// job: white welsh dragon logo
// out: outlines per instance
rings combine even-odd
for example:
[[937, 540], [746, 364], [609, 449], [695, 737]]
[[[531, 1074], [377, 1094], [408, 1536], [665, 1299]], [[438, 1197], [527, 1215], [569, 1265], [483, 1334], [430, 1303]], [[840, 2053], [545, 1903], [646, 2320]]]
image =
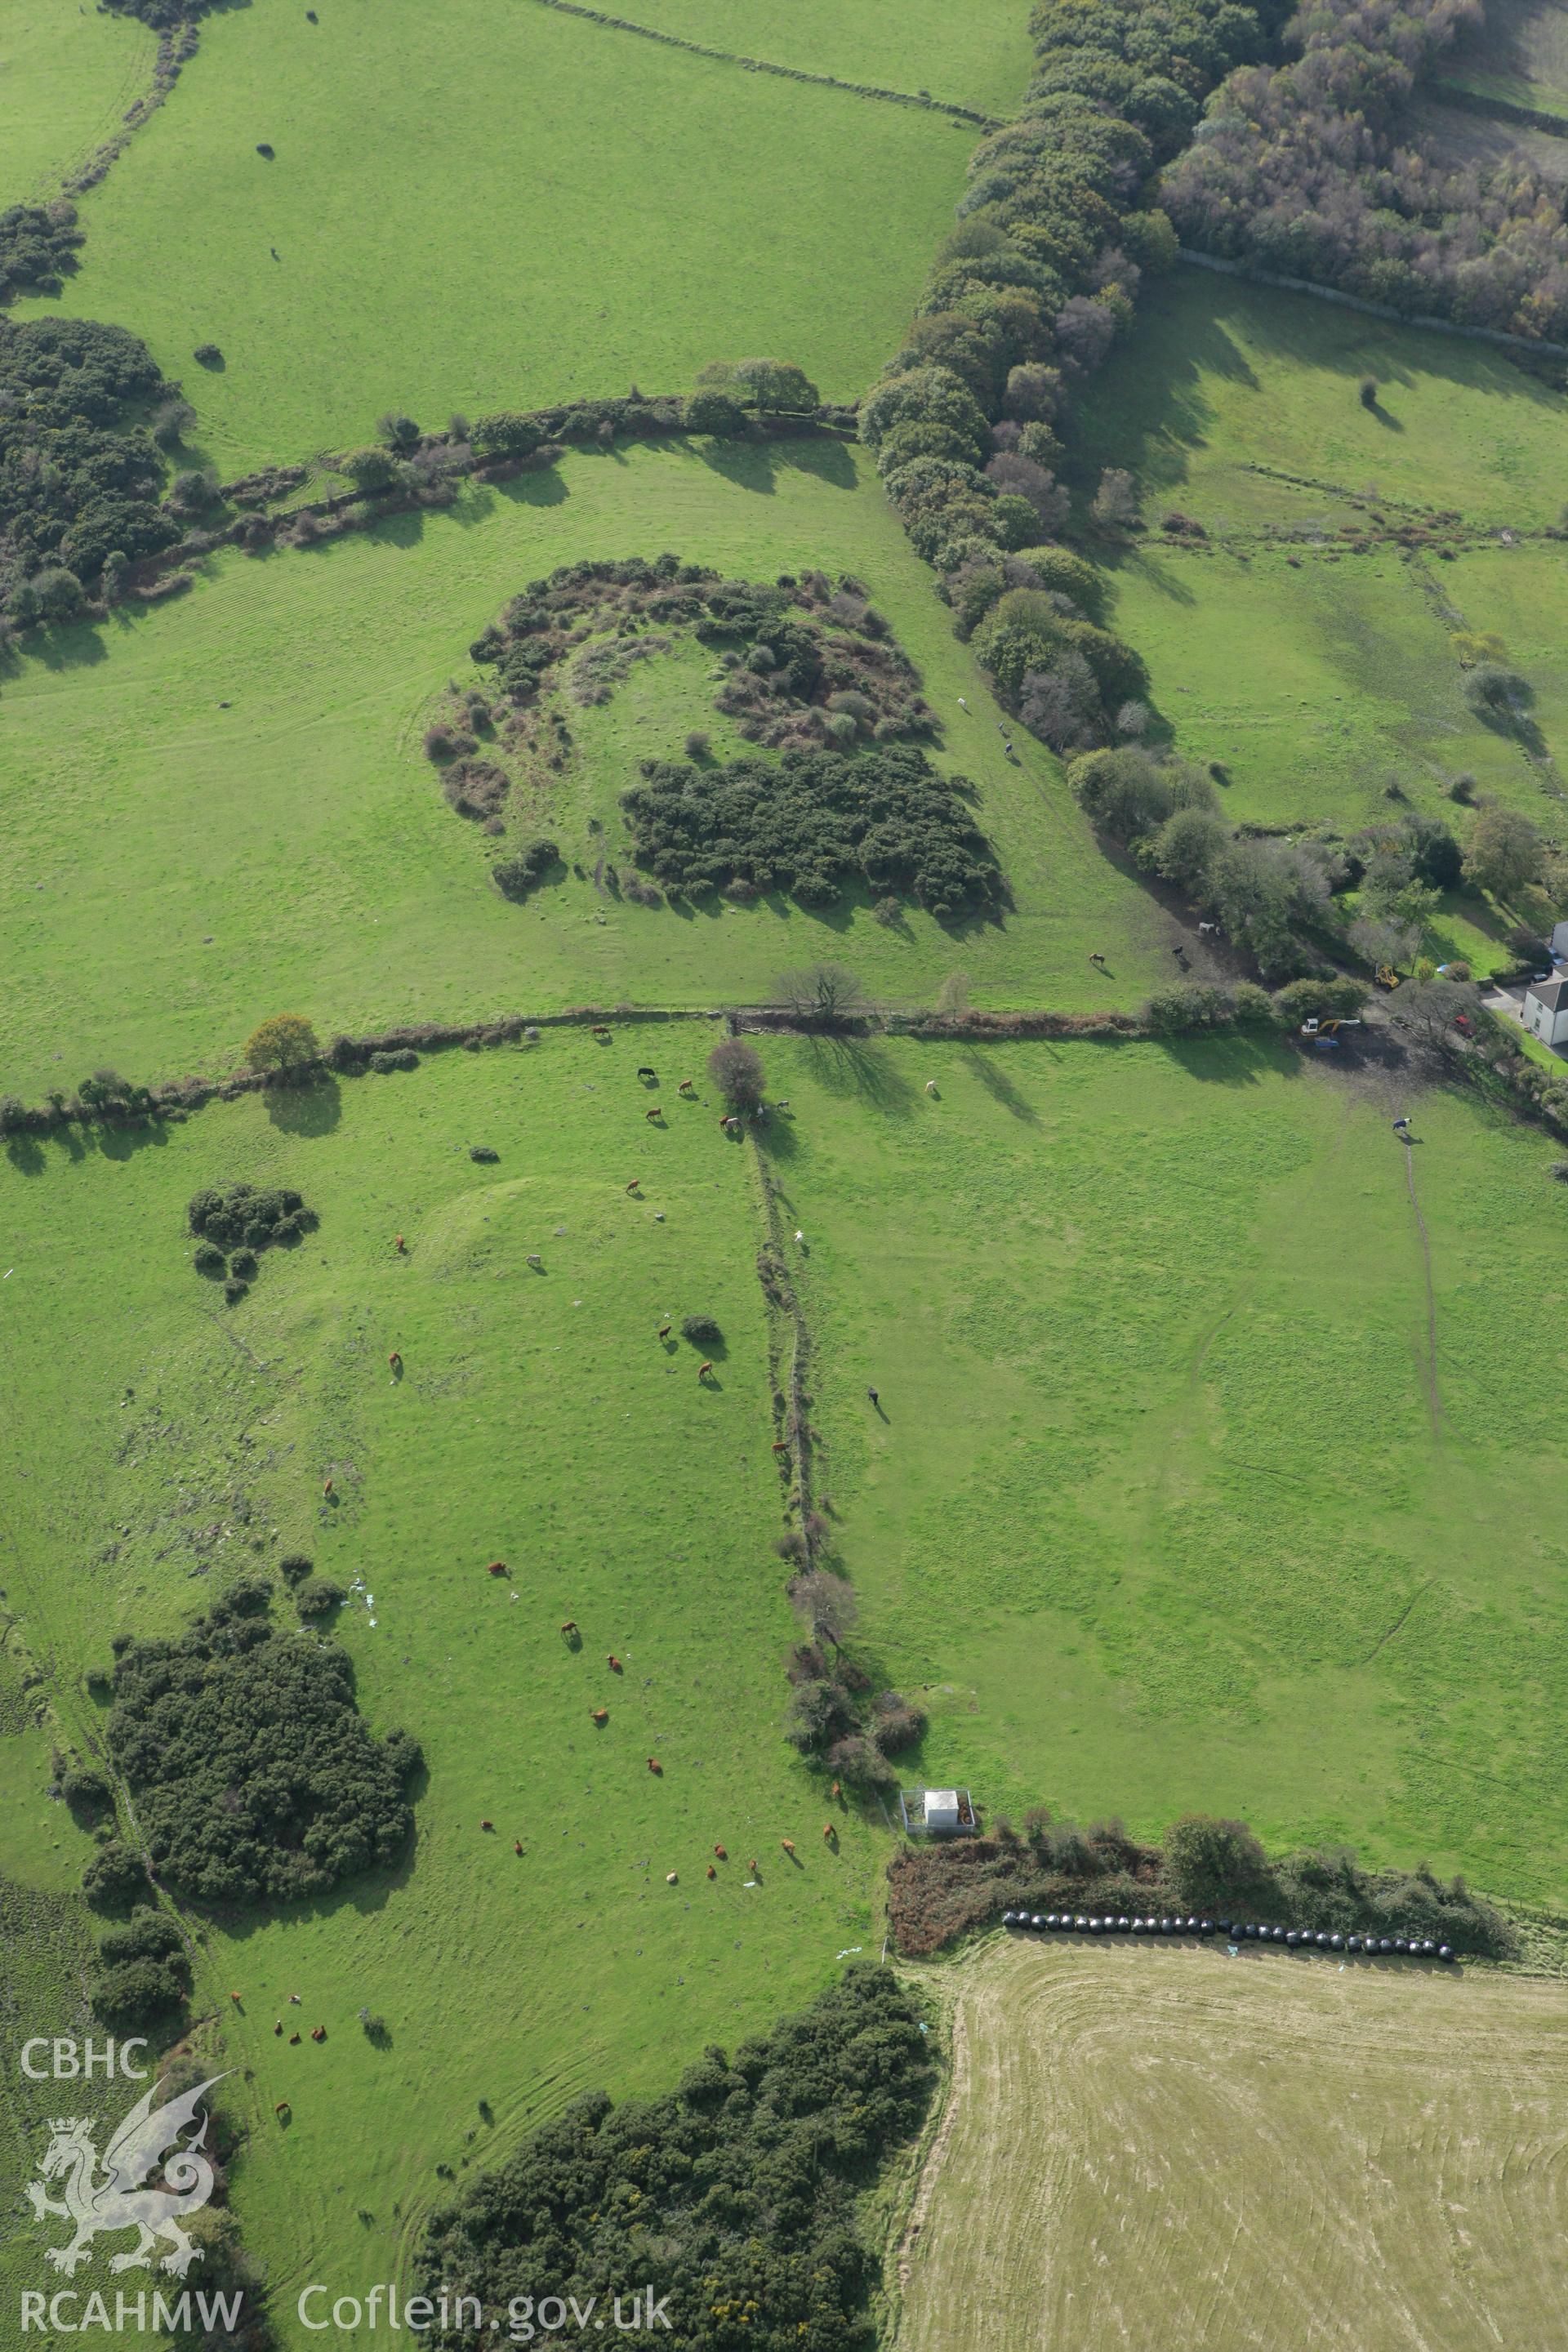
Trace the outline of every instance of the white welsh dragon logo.
[[[68, 2277], [90, 2258], [90, 2242], [100, 2232], [138, 2230], [137, 2245], [110, 2261], [110, 2272], [150, 2266], [158, 2240], [167, 2241], [173, 2250], [162, 2258], [161, 2268], [181, 2278], [203, 2252], [180, 2225], [182, 2219], [205, 2208], [215, 2186], [212, 2168], [202, 2149], [209, 2119], [204, 2115], [193, 2138], [182, 2144], [178, 2135], [195, 2121], [199, 2102], [221, 2074], [153, 2109], [161, 2084], [155, 2084], [123, 2119], [100, 2162], [88, 2118], [52, 2119], [52, 2137], [38, 2168], [46, 2182], [64, 2178], [63, 2201], [50, 2199], [38, 2181], [28, 2183], [27, 2193], [37, 2217], [58, 2216], [74, 2223], [76, 2234], [69, 2244], [47, 2249], [46, 2259]], [[149, 2174], [162, 2173], [160, 2186], [143, 2187]]]

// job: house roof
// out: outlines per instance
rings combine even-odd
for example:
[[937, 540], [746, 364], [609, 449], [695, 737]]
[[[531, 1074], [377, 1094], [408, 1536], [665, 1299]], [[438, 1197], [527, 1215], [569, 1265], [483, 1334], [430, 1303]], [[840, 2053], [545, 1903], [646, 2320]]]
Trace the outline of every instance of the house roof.
[[1551, 980], [1531, 984], [1526, 991], [1527, 997], [1532, 997], [1546, 1010], [1554, 1013], [1568, 1009], [1568, 978], [1555, 978]]

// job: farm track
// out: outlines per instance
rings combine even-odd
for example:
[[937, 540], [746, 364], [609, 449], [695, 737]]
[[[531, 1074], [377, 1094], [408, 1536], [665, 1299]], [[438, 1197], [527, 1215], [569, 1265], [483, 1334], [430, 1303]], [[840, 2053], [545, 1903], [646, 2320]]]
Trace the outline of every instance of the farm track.
[[1443, 1416], [1437, 1372], [1436, 1348], [1436, 1317], [1429, 1234], [1419, 1204], [1414, 1171], [1414, 1146], [1406, 1139], [1405, 1144], [1405, 1168], [1409, 1195], [1422, 1247], [1427, 1309], [1426, 1382], [1435, 1437], [1442, 1437]]

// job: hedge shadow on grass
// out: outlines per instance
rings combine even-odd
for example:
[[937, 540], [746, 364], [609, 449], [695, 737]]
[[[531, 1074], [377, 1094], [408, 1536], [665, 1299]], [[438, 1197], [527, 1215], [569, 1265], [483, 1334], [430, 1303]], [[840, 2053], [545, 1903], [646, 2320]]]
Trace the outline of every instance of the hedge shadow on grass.
[[1243, 1033], [1162, 1037], [1152, 1039], [1191, 1078], [1234, 1087], [1251, 1087], [1274, 1077], [1300, 1078], [1307, 1066], [1301, 1056]]
[[339, 1125], [342, 1115], [342, 1092], [336, 1077], [326, 1073], [308, 1085], [268, 1087], [263, 1097], [269, 1122], [282, 1133], [303, 1138], [318, 1137], [330, 1133]]

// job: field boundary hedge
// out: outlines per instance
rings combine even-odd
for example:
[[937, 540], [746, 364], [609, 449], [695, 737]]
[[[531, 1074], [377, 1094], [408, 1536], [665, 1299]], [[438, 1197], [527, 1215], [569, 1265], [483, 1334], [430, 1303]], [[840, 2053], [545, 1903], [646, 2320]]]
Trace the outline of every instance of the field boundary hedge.
[[134, 137], [166, 100], [184, 66], [195, 56], [200, 37], [197, 25], [187, 20], [160, 33], [151, 82], [146, 91], [126, 111], [118, 129], [90, 152], [86, 162], [68, 173], [61, 182], [62, 193], [68, 197], [80, 194], [98, 185]]
[[712, 47], [578, 4], [580, 0], [536, 0], [536, 5], [609, 28], [629, 33], [659, 44], [747, 70], [844, 91], [872, 100], [943, 114], [987, 129], [1002, 128], [1000, 119], [922, 93], [912, 93], [856, 82]]
[[[1184, 247], [1177, 249], [1177, 258], [1184, 264], [1237, 279], [1311, 297], [1362, 314], [1399, 324], [1493, 345], [1523, 353], [1568, 357], [1568, 343], [1517, 336], [1503, 331], [1467, 325], [1431, 315], [1408, 313], [1319, 282], [1290, 277]], [[1561, 131], [1568, 128], [1559, 121], [1550, 126]], [[1549, 127], [1544, 118], [1538, 127]]]
[[[1247, 1034], [1289, 1040], [1301, 1008], [1244, 982], [1234, 992], [1192, 984], [1190, 1016], [1180, 1002], [1185, 984], [1178, 983], [1136, 1013], [1112, 1008], [1073, 1013], [1040, 1008], [979, 1010], [951, 1015], [920, 1010], [880, 1009], [840, 1019], [808, 1019], [783, 1003], [738, 1007], [581, 1006], [528, 1015], [507, 1014], [465, 1024], [410, 1023], [356, 1036], [341, 1033], [317, 1059], [283, 1073], [243, 1068], [217, 1077], [195, 1076], [148, 1084], [121, 1082], [122, 1093], [97, 1092], [93, 1100], [53, 1095], [43, 1105], [28, 1105], [14, 1095], [0, 1096], [0, 1141], [12, 1146], [69, 1128], [121, 1127], [185, 1115], [214, 1100], [316, 1084], [327, 1076], [360, 1077], [372, 1074], [374, 1056], [463, 1049], [480, 1052], [550, 1028], [704, 1024], [723, 1021], [730, 1034], [886, 1035], [931, 1042], [1019, 1043], [1073, 1040], [1110, 1045], [1170, 1042], [1177, 1036]], [[1556, 1135], [1568, 1135], [1568, 1124], [1531, 1085], [1544, 1074], [1529, 1063], [1516, 1075], [1499, 1070], [1469, 1048], [1445, 1056], [1445, 1070], [1498, 1105]], [[809, 1490], [803, 1467], [803, 1513], [809, 1508]]]

